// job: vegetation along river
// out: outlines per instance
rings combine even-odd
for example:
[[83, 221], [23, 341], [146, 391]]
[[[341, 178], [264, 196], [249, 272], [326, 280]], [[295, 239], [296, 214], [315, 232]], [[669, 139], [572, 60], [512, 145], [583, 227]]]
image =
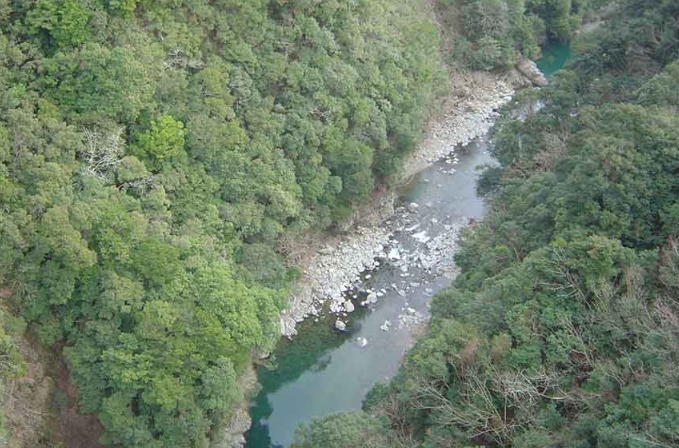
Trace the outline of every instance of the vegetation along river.
[[[300, 423], [309, 423], [313, 418], [333, 413], [360, 409], [364, 397], [374, 384], [387, 381], [395, 374], [415, 332], [427, 319], [429, 302], [433, 294], [451, 284], [454, 274], [452, 267], [453, 245], [458, 230], [484, 215], [484, 201], [475, 190], [481, 167], [493, 163], [487, 136], [473, 141], [420, 173], [404, 190], [401, 201], [403, 206], [388, 223], [395, 235], [386, 251], [389, 255], [375, 271], [366, 274], [355, 299], [357, 309], [347, 320], [347, 330], [341, 333], [333, 328], [334, 316], [318, 323], [309, 320], [300, 326], [298, 336], [291, 341], [282, 340], [272, 358], [277, 363], [275, 369], [259, 368], [258, 379], [262, 387], [251, 408], [252, 426], [246, 435], [247, 448], [288, 447], [294, 439], [295, 430]], [[544, 58], [537, 64], [547, 76], [560, 68], [570, 56], [570, 49], [562, 44], [544, 48]], [[382, 292], [377, 303], [360, 306], [369, 291]], [[433, 258], [437, 261], [436, 268], [431, 267]]]

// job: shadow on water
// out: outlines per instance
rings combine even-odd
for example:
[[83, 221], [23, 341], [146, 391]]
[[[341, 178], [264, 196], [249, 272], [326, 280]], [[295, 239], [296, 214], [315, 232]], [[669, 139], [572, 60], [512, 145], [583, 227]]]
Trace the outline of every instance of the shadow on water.
[[553, 42], [546, 45], [542, 48], [542, 58], [536, 61], [537, 66], [545, 75], [548, 78], [564, 66], [567, 61], [571, 58], [571, 48], [569, 43]]
[[[334, 330], [331, 326], [329, 318], [325, 318], [316, 323], [310, 320], [298, 325], [298, 330], [301, 336], [291, 340], [281, 339], [273, 353], [275, 364], [274, 368], [262, 366], [257, 369], [258, 381], [262, 388], [260, 392], [255, 399], [250, 411], [253, 423], [251, 427], [246, 434], [247, 447], [284, 448], [284, 445], [276, 444], [272, 441], [269, 432], [268, 420], [274, 410], [269, 400], [269, 396], [287, 384], [296, 381], [304, 372], [320, 372], [326, 369], [332, 362], [332, 357], [329, 352], [343, 344], [352, 337], [355, 329], [348, 325], [348, 331], [341, 333]], [[356, 311], [357, 316], [366, 312], [360, 309]]]

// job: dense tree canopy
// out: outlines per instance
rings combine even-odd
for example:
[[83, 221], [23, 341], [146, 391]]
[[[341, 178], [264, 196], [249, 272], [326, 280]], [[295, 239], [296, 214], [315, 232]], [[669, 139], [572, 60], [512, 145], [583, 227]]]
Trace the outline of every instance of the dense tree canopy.
[[[569, 42], [578, 30], [585, 16], [611, 0], [463, 0], [459, 2], [455, 0], [442, 0], [440, 7], [444, 14], [449, 13], [459, 16], [458, 23], [459, 29], [455, 29], [455, 58], [460, 62], [466, 63], [473, 68], [487, 70], [513, 66], [521, 55], [528, 58], [536, 58], [540, 53], [540, 47], [549, 41]], [[458, 9], [461, 2], [462, 8]]]
[[[0, 0], [0, 289], [10, 285], [20, 312], [44, 344], [61, 347], [79, 390], [80, 412], [96, 412], [106, 431], [101, 442], [114, 447], [204, 447], [214, 427], [243, 399], [237, 381], [255, 351], [268, 351], [279, 335], [279, 311], [284, 307], [285, 289], [294, 275], [275, 248], [280, 234], [326, 228], [344, 217], [355, 203], [365, 200], [377, 183], [387, 182], [419, 137], [426, 107], [443, 75], [436, 28], [416, 0], [281, 1], [277, 0]], [[10, 336], [0, 327], [1, 356], [14, 359]]]

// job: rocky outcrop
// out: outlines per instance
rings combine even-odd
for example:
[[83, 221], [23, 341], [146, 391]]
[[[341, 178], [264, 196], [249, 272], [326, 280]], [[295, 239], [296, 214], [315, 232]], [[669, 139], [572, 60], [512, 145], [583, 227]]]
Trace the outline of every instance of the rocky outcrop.
[[211, 443], [210, 448], [242, 448], [245, 444], [246, 441], [244, 435], [249, 429], [251, 425], [251, 418], [247, 410], [248, 409], [238, 409], [232, 416], [228, 425], [224, 428], [218, 431], [214, 439]]
[[539, 87], [543, 87], [548, 84], [547, 80], [545, 76], [533, 61], [526, 59], [524, 59], [516, 65], [516, 69], [527, 79], [534, 85]]
[[318, 316], [328, 300], [330, 313], [337, 314], [351, 312], [354, 305], [345, 300], [345, 293], [360, 282], [362, 274], [375, 268], [381, 263], [375, 259], [386, 257], [384, 249], [389, 240], [390, 235], [387, 229], [379, 226], [360, 227], [346, 237], [329, 238], [325, 245], [312, 258], [301, 282], [297, 284], [289, 299], [289, 307], [280, 314], [281, 334], [288, 337], [296, 335], [296, 324], [311, 316]]
[[[250, 429], [252, 422], [249, 412], [249, 400], [242, 400], [241, 406], [234, 410], [229, 419], [225, 422], [223, 426], [213, 428], [213, 432], [209, 448], [242, 448], [245, 444], [245, 433]], [[256, 375], [254, 368], [250, 367], [239, 379], [239, 386], [244, 391], [246, 396], [252, 396], [257, 390], [258, 385]]]

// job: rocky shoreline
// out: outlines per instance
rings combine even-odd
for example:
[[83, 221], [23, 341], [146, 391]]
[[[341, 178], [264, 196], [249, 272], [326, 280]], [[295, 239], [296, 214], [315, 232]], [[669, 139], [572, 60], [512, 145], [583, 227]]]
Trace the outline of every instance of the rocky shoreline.
[[[317, 317], [327, 304], [331, 315], [346, 316], [355, 306], [345, 299], [347, 292], [355, 289], [366, 273], [380, 265], [379, 259], [389, 260], [390, 242], [396, 228], [394, 223], [402, 221], [403, 211], [407, 214], [413, 210], [397, 210], [395, 219], [387, 221], [394, 216], [393, 202], [396, 195], [390, 195], [391, 207], [380, 204], [378, 213], [371, 214], [369, 224], [359, 216], [354, 216], [346, 227], [354, 227], [350, 234], [333, 239], [317, 249], [309, 261], [302, 279], [296, 286], [289, 299], [289, 308], [281, 314], [280, 328], [282, 336], [291, 337], [297, 334], [296, 325], [310, 317]], [[451, 77], [451, 92], [443, 102], [439, 113], [432, 117], [425, 138], [416, 151], [405, 160], [401, 178], [405, 181], [434, 163], [450, 155], [457, 148], [488, 132], [498, 114], [498, 109], [511, 100], [514, 93], [512, 82], [507, 78], [480, 72], [455, 72]], [[366, 294], [371, 298], [379, 293], [374, 291], [357, 291]], [[450, 245], [454, 238], [445, 239]], [[435, 268], [438, 261], [434, 261], [431, 268]], [[458, 228], [450, 233], [456, 235]], [[339, 329], [344, 322], [340, 320]]]
[[408, 179], [454, 151], [456, 147], [465, 145], [474, 139], [485, 134], [489, 131], [498, 115], [498, 109], [510, 101], [515, 91], [511, 81], [506, 77], [499, 77], [483, 72], [454, 72], [451, 77], [450, 94], [444, 99], [439, 113], [431, 120], [425, 138], [416, 151], [405, 159], [401, 177]]
[[289, 337], [296, 335], [296, 324], [311, 316], [318, 316], [327, 301], [331, 313], [336, 314], [347, 312], [351, 305], [345, 305], [344, 294], [355, 286], [361, 279], [361, 274], [379, 266], [378, 258], [384, 258], [386, 255], [384, 251], [391, 235], [388, 229], [380, 226], [358, 227], [348, 238], [342, 238], [321, 248], [312, 259], [309, 266], [304, 272], [304, 278], [291, 295], [288, 309], [281, 313], [281, 335]]

